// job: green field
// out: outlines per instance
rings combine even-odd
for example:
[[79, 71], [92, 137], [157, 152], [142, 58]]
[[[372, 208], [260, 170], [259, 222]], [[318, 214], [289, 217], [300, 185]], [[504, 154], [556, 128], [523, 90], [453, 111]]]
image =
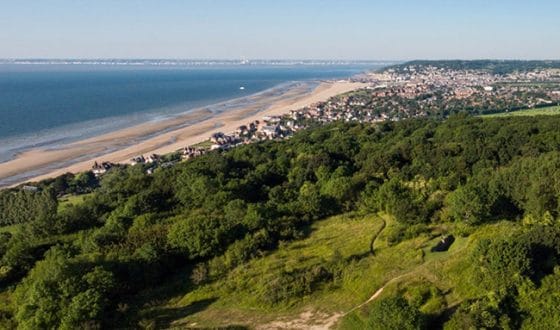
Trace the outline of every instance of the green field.
[[84, 194], [80, 195], [69, 195], [59, 198], [58, 211], [58, 212], [62, 211], [71, 205], [78, 205], [84, 202], [84, 200], [88, 198], [91, 194]]
[[551, 106], [549, 107], [526, 109], [509, 112], [505, 112], [492, 114], [483, 115], [480, 117], [489, 118], [503, 117], [522, 116], [530, 116], [553, 115], [560, 115], [560, 106]]
[[19, 227], [21, 227], [21, 224], [13, 224], [15, 225], [4, 226], [0, 227], [0, 233], [6, 232], [9, 233], [14, 234]]
[[197, 143], [193, 145], [192, 146], [192, 147], [197, 148], [210, 148], [212, 146], [212, 142], [208, 139], [201, 142]]
[[[430, 248], [438, 241], [442, 232], [453, 232], [454, 227], [431, 226], [430, 232], [392, 246], [387, 245], [386, 232], [395, 225], [391, 217], [384, 215], [361, 216], [348, 214], [330, 218], [314, 224], [308, 238], [281, 246], [278, 250], [234, 269], [224, 278], [191, 290], [184, 280], [188, 275], [187, 270], [162, 287], [144, 292], [137, 302], [139, 324], [155, 324], [159, 327], [221, 327], [225, 326], [262, 327], [299, 327], [324, 326], [354, 329], [361, 327], [360, 323], [368, 309], [368, 299], [381, 288], [385, 288], [381, 296], [390, 295], [415, 286], [434, 287], [443, 293], [436, 302], [427, 302], [425, 310], [434, 312], [456, 305], [466, 297], [470, 298], [479, 294], [476, 287], [467, 282], [459, 288], [452, 288], [463, 277], [465, 251], [473, 240], [509, 231], [512, 224], [502, 223], [482, 227], [467, 239], [456, 234], [456, 240], [448, 252], [431, 252]], [[334, 285], [328, 285], [302, 298], [298, 298], [273, 306], [262, 303], [264, 286], [281, 272], [315, 266], [331, 258], [338, 252], [348, 263], [341, 282]], [[375, 256], [369, 253], [370, 240], [382, 226], [384, 219], [388, 224], [375, 241]]]
[[[84, 202], [91, 194], [83, 194], [81, 195], [69, 195], [63, 196], [58, 199], [58, 213], [64, 210], [71, 205], [78, 205]], [[8, 232], [14, 234], [17, 229], [23, 225], [20, 224], [15, 224], [13, 225], [0, 227], [0, 232]]]

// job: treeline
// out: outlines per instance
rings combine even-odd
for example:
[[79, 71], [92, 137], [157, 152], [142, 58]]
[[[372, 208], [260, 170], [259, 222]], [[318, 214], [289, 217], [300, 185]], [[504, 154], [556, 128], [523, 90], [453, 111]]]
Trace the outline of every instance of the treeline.
[[415, 60], [385, 68], [388, 69], [393, 69], [399, 72], [404, 72], [403, 69], [409, 66], [432, 66], [452, 70], [479, 70], [486, 71], [493, 74], [507, 74], [515, 72], [524, 72], [542, 69], [556, 69], [560, 68], [560, 61], [556, 60]]
[[45, 190], [40, 192], [34, 191], [18, 190], [7, 191], [0, 193], [0, 226], [4, 226], [23, 223], [37, 219], [47, 217], [52, 214], [56, 213], [58, 202], [56, 197], [52, 192], [52, 190]]
[[[392, 244], [422, 232], [427, 224], [454, 221], [475, 225], [499, 218], [515, 219], [530, 217], [536, 223], [554, 221], [559, 214], [557, 173], [560, 163], [560, 117], [506, 118], [486, 119], [456, 116], [444, 121], [425, 119], [381, 123], [376, 125], [339, 123], [302, 131], [287, 141], [257, 143], [236, 148], [224, 153], [214, 152], [148, 175], [142, 165], [111, 169], [83, 203], [41, 216], [30, 214], [14, 234], [5, 233], [0, 246], [0, 285], [13, 287], [13, 314], [4, 318], [23, 328], [74, 328], [126, 324], [132, 316], [127, 311], [127, 299], [145, 287], [158, 285], [178, 268], [190, 268], [192, 287], [224, 276], [234, 267], [277, 247], [279, 243], [305, 237], [309, 223], [330, 215], [350, 211], [375, 212], [382, 210], [392, 214], [400, 224], [390, 235]], [[305, 296], [326, 281], [337, 281], [344, 267], [344, 260], [333, 259], [319, 268], [285, 274], [268, 286], [269, 298], [262, 304], [275, 304], [295, 296]], [[54, 180], [44, 187], [44, 191], [55, 189]], [[2, 212], [19, 213], [4, 205]], [[43, 198], [41, 192], [28, 200]]]
[[54, 179], [48, 179], [43, 181], [36, 185], [8, 189], [0, 191], [0, 227], [5, 226], [24, 223], [41, 218], [46, 218], [54, 215], [57, 211], [58, 197], [67, 194], [81, 194], [90, 192], [98, 186], [98, 179], [90, 172], [85, 172], [77, 175], [69, 173], [60, 176]]

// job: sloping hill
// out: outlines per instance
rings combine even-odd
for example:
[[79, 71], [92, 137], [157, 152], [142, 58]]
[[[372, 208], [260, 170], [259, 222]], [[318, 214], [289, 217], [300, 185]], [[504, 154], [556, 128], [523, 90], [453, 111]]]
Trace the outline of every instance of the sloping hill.
[[[441, 296], [441, 309], [454, 304], [462, 299], [461, 295], [449, 291], [455, 284], [448, 282], [447, 274], [454, 271], [455, 263], [459, 265], [470, 240], [459, 236], [448, 252], [430, 252], [430, 248], [438, 241], [441, 233], [456, 230], [451, 227], [432, 226], [426, 233], [392, 246], [387, 245], [387, 232], [381, 232], [375, 243], [376, 254], [372, 255], [369, 250], [370, 239], [383, 225], [383, 220], [388, 221], [387, 231], [397, 224], [387, 215], [367, 215], [346, 214], [321, 221], [312, 226], [309, 237], [283, 246], [276, 251], [234, 269], [223, 279], [209, 283], [190, 292], [176, 291], [174, 296], [159, 300], [171, 290], [165, 288], [144, 292], [141, 304], [147, 307], [141, 308], [138, 317], [146, 322], [154, 322], [159, 327], [219, 327], [238, 326], [261, 329], [314, 328], [333, 328], [339, 326], [347, 328], [367, 313], [368, 305], [377, 297], [394, 294], [397, 289], [410, 283], [424, 281], [448, 293]], [[302, 293], [296, 288], [283, 292], [274, 300], [267, 296], [276, 290], [285, 291], [285, 287], [273, 287], [285, 274], [302, 274], [303, 278], [310, 276], [308, 271], [322, 267], [328, 268], [331, 262], [340, 262], [340, 274], [311, 285], [310, 290]], [[170, 282], [167, 286], [176, 287], [177, 283]], [[299, 282], [293, 276], [290, 282]], [[181, 281], [180, 275], [175, 281]]]

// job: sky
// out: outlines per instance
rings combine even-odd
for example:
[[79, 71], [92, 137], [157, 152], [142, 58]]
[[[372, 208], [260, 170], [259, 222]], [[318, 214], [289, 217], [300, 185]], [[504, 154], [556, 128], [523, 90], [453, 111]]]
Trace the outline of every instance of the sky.
[[528, 59], [560, 59], [560, 0], [554, 0], [281, 0], [16, 0], [0, 0], [0, 58], [148, 58], [193, 59], [329, 59], [352, 60], [469, 59], [479, 58]]

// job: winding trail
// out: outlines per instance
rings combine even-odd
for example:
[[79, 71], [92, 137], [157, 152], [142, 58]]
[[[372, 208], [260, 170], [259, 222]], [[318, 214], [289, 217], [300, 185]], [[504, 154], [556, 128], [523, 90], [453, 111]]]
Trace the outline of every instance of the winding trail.
[[[339, 318], [347, 315], [353, 312], [370, 303], [379, 297], [386, 287], [392, 283], [416, 271], [416, 269], [414, 270], [400, 275], [390, 279], [381, 287], [377, 290], [374, 293], [369, 299], [352, 308], [346, 312], [339, 314]], [[376, 232], [372, 238], [370, 245], [370, 254], [375, 255], [374, 249], [374, 245], [380, 235], [387, 225], [387, 221], [381, 216], [378, 217], [382, 220], [382, 225], [380, 229]]]
[[[276, 321], [256, 327], [260, 330], [269, 329], [302, 329], [325, 330], [332, 329], [338, 322], [342, 318], [376, 300], [382, 294], [386, 287], [403, 278], [411, 275], [421, 273], [422, 268], [425, 268], [434, 261], [427, 261], [419, 265], [413, 269], [405, 273], [392, 278], [387, 281], [378, 289], [365, 301], [353, 307], [349, 311], [335, 313], [330, 315], [309, 309], [300, 314], [298, 318], [289, 320]], [[387, 227], [387, 222], [383, 217], [379, 216], [383, 223], [382, 227], [374, 235], [370, 243], [370, 251], [374, 256], [374, 245], [381, 233]], [[447, 259], [461, 252], [465, 247], [450, 254]], [[424, 273], [422, 275], [427, 278], [435, 275]]]
[[392, 283], [397, 281], [400, 279], [409, 275], [416, 271], [411, 271], [393, 278], [388, 281], [380, 288], [367, 300], [356, 306], [344, 313], [339, 315], [339, 317], [343, 317], [360, 308], [370, 303], [379, 297], [386, 287]]
[[[354, 307], [348, 311], [343, 313], [335, 313], [330, 315], [308, 309], [301, 313], [297, 318], [289, 320], [278, 320], [265, 324], [260, 325], [255, 328], [258, 330], [262, 330], [297, 329], [327, 330], [333, 328], [341, 318], [373, 301], [382, 293], [386, 286], [411, 273], [411, 272], [393, 278], [388, 281], [380, 288], [366, 301]], [[375, 255], [374, 245], [380, 235], [387, 226], [387, 222], [383, 217], [379, 216], [377, 217], [382, 220], [382, 225], [378, 231], [373, 235], [369, 245], [371, 255]]]
[[374, 244], [377, 239], [381, 233], [385, 228], [387, 224], [384, 218], [383, 217], [379, 217], [382, 221], [382, 225], [375, 235], [374, 234], [371, 240], [370, 245], [370, 253], [373, 255], [375, 255], [374, 246]]
[[[273, 330], [290, 329], [323, 330], [327, 330], [333, 328], [340, 319], [355, 310], [358, 309], [376, 299], [383, 291], [385, 287], [393, 281], [397, 280], [401, 277], [406, 275], [409, 273], [393, 278], [387, 282], [379, 289], [366, 301], [354, 307], [350, 310], [344, 313], [341, 312], [330, 315], [312, 309], [308, 309], [302, 312], [297, 318], [276, 320], [268, 323], [256, 326], [256, 330]], [[387, 225], [387, 221], [383, 217], [379, 216], [377, 218], [381, 219], [382, 225], [372, 237], [369, 246], [370, 254], [375, 256], [374, 245], [380, 235]]]
[[[336, 321], [345, 316], [359, 309], [377, 299], [382, 293], [387, 286], [407, 276], [415, 274], [419, 274], [422, 268], [427, 268], [428, 265], [435, 261], [430, 261], [422, 263], [413, 269], [405, 273], [390, 279], [381, 287], [367, 300], [352, 308], [344, 313], [334, 314], [338, 316]], [[445, 259], [448, 259], [462, 252], [466, 247], [466, 245], [460, 249], [448, 255]], [[428, 277], [435, 275], [430, 273], [431, 274], [424, 273], [423, 276]], [[429, 279], [431, 282], [434, 279]], [[373, 247], [373, 241], [371, 246]], [[381, 234], [379, 232], [377, 235]]]

